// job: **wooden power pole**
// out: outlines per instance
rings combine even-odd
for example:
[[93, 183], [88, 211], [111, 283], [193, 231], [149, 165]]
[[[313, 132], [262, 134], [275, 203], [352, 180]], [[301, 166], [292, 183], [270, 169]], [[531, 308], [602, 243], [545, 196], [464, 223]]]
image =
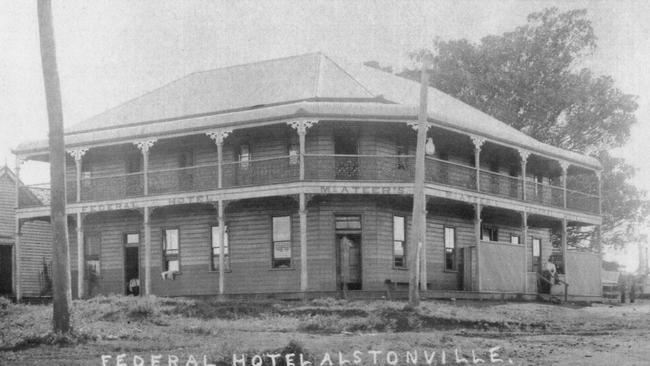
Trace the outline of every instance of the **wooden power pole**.
[[49, 126], [50, 172], [51, 196], [51, 220], [53, 232], [53, 332], [71, 332], [71, 297], [69, 253], [69, 248], [65, 202], [65, 157], [62, 107], [52, 19], [51, 0], [38, 0], [37, 4], [42, 67], [43, 71]]
[[427, 121], [428, 117], [427, 102], [429, 78], [427, 71], [428, 62], [426, 54], [422, 60], [420, 97], [417, 130], [417, 139], [415, 169], [415, 175], [413, 197], [413, 206], [411, 232], [411, 237], [408, 254], [409, 264], [409, 304], [412, 306], [418, 306], [420, 301], [419, 292], [419, 279], [420, 249], [424, 243], [423, 230], [427, 220], [424, 219], [425, 211], [425, 197], [424, 193], [425, 169], [425, 149], [427, 130]]

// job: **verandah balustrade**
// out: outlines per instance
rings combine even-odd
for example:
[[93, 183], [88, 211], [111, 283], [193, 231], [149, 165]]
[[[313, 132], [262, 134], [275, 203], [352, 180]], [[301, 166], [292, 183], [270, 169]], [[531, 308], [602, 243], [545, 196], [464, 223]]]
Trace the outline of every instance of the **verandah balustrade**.
[[[354, 181], [407, 183], [414, 181], [415, 157], [411, 155], [364, 155], [306, 154], [304, 176], [306, 181]], [[298, 154], [276, 157], [222, 163], [222, 188], [227, 188], [296, 182], [300, 180], [300, 167]], [[553, 207], [564, 207], [564, 188], [555, 185], [530, 181], [523, 182], [521, 177], [479, 170], [480, 192], [521, 200], [526, 188], [526, 201]], [[218, 163], [161, 170], [150, 170], [147, 175], [149, 195], [210, 190], [218, 189]], [[82, 177], [80, 183], [81, 202], [112, 200], [144, 196], [144, 173], [139, 172], [128, 174]], [[459, 163], [427, 156], [425, 160], [425, 182], [476, 191], [476, 167]], [[599, 200], [597, 195], [567, 189], [567, 208], [594, 213], [599, 213]], [[36, 202], [32, 196], [21, 192], [20, 207], [31, 207], [50, 204]], [[76, 203], [76, 180], [67, 180], [67, 203]], [[29, 187], [32, 191], [43, 193], [44, 187]]]

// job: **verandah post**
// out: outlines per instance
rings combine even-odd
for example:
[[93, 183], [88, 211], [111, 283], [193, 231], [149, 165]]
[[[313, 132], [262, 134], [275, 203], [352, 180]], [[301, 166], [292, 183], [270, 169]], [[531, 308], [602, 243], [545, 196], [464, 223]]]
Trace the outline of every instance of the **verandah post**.
[[145, 295], [151, 295], [151, 238], [150, 215], [150, 207], [145, 206], [143, 210], [144, 241], [144, 249], [145, 281], [144, 291]]
[[563, 194], [563, 206], [566, 210], [567, 206], [567, 175], [569, 164], [568, 162], [564, 161], [560, 161], [560, 165], [562, 170], [562, 174]]
[[522, 232], [523, 254], [523, 274], [524, 278], [523, 285], [523, 290], [524, 294], [528, 292], [528, 284], [527, 253], [528, 229], [528, 222], [527, 224], [528, 215], [526, 211], [521, 211], [522, 223]]
[[81, 212], [76, 214], [77, 258], [77, 266], [78, 270], [77, 277], [77, 295], [79, 299], [83, 299], [86, 296], [85, 291], [85, 252], [84, 243], [83, 222], [83, 218]]
[[218, 214], [219, 236], [219, 284], [218, 282], [219, 290], [219, 294], [221, 297], [224, 293], [224, 288], [225, 284], [224, 279], [225, 272], [224, 263], [224, 253], [225, 233], [224, 204], [223, 200], [218, 200]]
[[480, 260], [481, 256], [480, 251], [481, 245], [481, 217], [482, 207], [480, 203], [477, 203], [474, 205], [475, 209], [475, 218], [474, 223], [475, 229], [476, 251], [476, 261], [477, 275], [476, 279], [477, 283], [477, 291], [481, 292], [481, 281]]
[[480, 193], [480, 154], [482, 146], [486, 141], [484, 138], [476, 136], [470, 136], [475, 148], [474, 151], [475, 158], [476, 180], [475, 182], [476, 186], [476, 191]]

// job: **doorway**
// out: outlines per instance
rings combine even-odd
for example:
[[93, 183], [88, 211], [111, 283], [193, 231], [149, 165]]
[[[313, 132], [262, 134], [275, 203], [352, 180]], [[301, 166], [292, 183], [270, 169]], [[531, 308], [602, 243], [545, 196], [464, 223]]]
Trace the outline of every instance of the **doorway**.
[[0, 245], [0, 294], [7, 295], [12, 293], [12, 246], [8, 245]]
[[128, 295], [138, 296], [140, 293], [140, 284], [139, 261], [139, 233], [124, 234], [125, 244], [124, 268], [125, 278], [125, 294]]
[[337, 290], [362, 290], [362, 256], [361, 245], [362, 241], [361, 230], [361, 216], [336, 216], [335, 220], [336, 232], [335, 238]]

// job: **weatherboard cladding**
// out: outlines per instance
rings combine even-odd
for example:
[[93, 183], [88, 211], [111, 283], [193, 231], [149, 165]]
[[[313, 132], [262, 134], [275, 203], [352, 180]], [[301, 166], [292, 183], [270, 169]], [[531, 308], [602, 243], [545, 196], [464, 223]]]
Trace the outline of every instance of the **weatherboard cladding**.
[[[350, 64], [343, 61], [334, 62], [330, 57], [315, 53], [194, 73], [165, 85], [142, 96], [129, 101], [67, 129], [65, 142], [69, 146], [80, 146], [114, 142], [137, 137], [160, 136], [194, 130], [199, 131], [220, 126], [237, 126], [243, 123], [278, 121], [289, 118], [311, 116], [337, 116], [341, 118], [385, 118], [412, 120], [416, 119], [419, 96], [419, 83], [359, 64]], [[429, 88], [429, 118], [436, 124], [489, 138], [501, 143], [514, 145], [539, 153], [600, 169], [601, 165], [596, 159], [545, 144], [434, 88]], [[47, 153], [47, 141], [20, 144], [16, 149], [17, 154]]]

